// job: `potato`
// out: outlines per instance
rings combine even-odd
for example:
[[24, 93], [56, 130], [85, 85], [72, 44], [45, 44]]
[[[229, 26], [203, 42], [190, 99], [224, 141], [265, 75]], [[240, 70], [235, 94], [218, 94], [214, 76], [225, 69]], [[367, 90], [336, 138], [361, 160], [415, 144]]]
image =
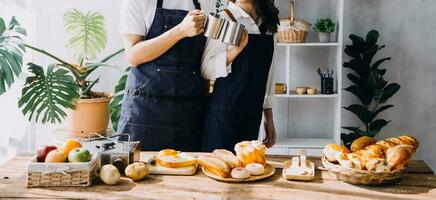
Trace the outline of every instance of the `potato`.
[[102, 166], [100, 172], [100, 178], [104, 183], [108, 185], [112, 185], [117, 184], [120, 180], [120, 173], [118, 169], [113, 165], [109, 164], [105, 164], [107, 165]]
[[125, 175], [135, 181], [141, 180], [149, 174], [149, 170], [148, 166], [144, 163], [140, 162], [136, 162], [134, 163], [129, 165], [125, 170]]

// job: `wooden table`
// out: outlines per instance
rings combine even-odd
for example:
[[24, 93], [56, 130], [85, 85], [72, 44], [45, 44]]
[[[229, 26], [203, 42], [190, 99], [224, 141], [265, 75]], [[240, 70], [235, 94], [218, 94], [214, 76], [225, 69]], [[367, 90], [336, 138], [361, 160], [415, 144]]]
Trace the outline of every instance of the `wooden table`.
[[[81, 199], [85, 198], [100, 199], [172, 199], [176, 200], [191, 199], [257, 199], [261, 200], [274, 199], [350, 199], [356, 200], [363, 199], [397, 199], [401, 200], [420, 199], [424, 200], [436, 199], [436, 177], [423, 161], [410, 161], [408, 174], [395, 185], [381, 187], [357, 186], [338, 181], [326, 171], [316, 170], [316, 180], [312, 182], [300, 182], [284, 180], [281, 176], [281, 169], [276, 170], [276, 174], [269, 179], [253, 183], [235, 184], [223, 183], [210, 179], [200, 172], [195, 176], [163, 176], [151, 175], [142, 181], [133, 183], [130, 179], [123, 178], [120, 184], [115, 186], [108, 186], [98, 182], [91, 187], [83, 188], [67, 188], [63, 187], [41, 188], [26, 188], [25, 183], [26, 174], [25, 172], [26, 164], [32, 155], [31, 153], [22, 153], [4, 165], [0, 167], [0, 198], [59, 199]], [[286, 157], [268, 157], [268, 160], [282, 162]], [[311, 158], [317, 166], [321, 166], [320, 158]], [[151, 153], [142, 152], [141, 159], [146, 159]]]

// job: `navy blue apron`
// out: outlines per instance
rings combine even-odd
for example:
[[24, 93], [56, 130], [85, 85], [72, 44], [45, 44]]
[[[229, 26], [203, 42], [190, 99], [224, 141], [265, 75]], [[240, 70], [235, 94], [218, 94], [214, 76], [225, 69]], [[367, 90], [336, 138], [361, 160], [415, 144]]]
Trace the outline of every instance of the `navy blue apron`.
[[235, 144], [241, 141], [257, 139], [262, 118], [263, 106], [268, 78], [274, 51], [274, 40], [273, 35], [261, 34], [250, 34], [248, 44], [240, 55], [236, 58], [232, 64], [232, 73], [225, 78], [219, 78], [215, 83], [214, 89], [207, 107], [205, 121], [203, 145], [203, 150], [208, 152], [222, 148], [233, 151]]
[[[142, 150], [159, 150], [167, 148], [171, 148], [183, 151], [201, 151], [202, 129], [205, 103], [204, 82], [200, 72], [201, 60], [206, 40], [203, 35], [194, 37], [184, 38], [157, 59], [133, 68], [130, 72], [122, 107], [122, 112], [119, 124], [119, 133], [129, 133], [132, 140], [141, 141]], [[166, 9], [162, 8], [163, 0], [158, 0], [155, 17], [146, 37], [147, 40], [157, 37], [182, 22], [188, 11]], [[198, 0], [193, 0], [196, 9], [201, 9]]]

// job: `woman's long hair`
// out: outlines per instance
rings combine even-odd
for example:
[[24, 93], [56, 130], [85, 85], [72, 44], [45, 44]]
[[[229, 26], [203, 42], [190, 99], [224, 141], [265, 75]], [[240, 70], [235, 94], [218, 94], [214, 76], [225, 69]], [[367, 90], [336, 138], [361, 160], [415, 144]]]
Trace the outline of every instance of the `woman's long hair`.
[[[253, 2], [258, 16], [261, 20], [260, 30], [262, 34], [264, 34], [268, 32], [272, 33], [276, 33], [278, 28], [279, 22], [279, 12], [278, 8], [274, 5], [274, 0], [250, 0]], [[230, 1], [234, 2], [237, 0], [231, 0]]]

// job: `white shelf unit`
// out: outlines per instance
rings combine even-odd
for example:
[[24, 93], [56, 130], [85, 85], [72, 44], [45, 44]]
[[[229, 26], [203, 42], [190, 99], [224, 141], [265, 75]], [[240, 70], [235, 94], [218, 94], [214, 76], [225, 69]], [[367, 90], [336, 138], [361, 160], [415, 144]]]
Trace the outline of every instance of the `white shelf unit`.
[[[321, 155], [321, 152], [325, 145], [332, 143], [340, 143], [341, 125], [341, 110], [342, 72], [343, 18], [344, 0], [296, 0], [296, 17], [307, 20], [314, 24], [317, 18], [326, 17], [331, 17], [336, 23], [337, 27], [335, 32], [332, 36], [332, 42], [326, 43], [317, 43], [317, 34], [310, 30], [307, 43], [279, 43], [278, 46], [274, 76], [277, 83], [286, 83], [287, 87], [287, 94], [277, 94], [275, 106], [273, 110], [276, 125], [277, 137], [276, 145], [268, 150], [268, 154], [293, 155], [298, 154], [301, 149], [307, 149], [308, 155]], [[312, 67], [316, 65], [321, 66], [324, 72], [327, 68], [335, 70], [335, 94], [327, 95], [323, 94], [309, 95], [298, 95], [292, 92], [296, 87], [303, 86], [316, 87], [320, 93], [321, 86], [320, 78]], [[278, 2], [282, 19], [288, 15], [288, 11], [284, 10], [289, 4], [289, 0], [279, 0]]]

